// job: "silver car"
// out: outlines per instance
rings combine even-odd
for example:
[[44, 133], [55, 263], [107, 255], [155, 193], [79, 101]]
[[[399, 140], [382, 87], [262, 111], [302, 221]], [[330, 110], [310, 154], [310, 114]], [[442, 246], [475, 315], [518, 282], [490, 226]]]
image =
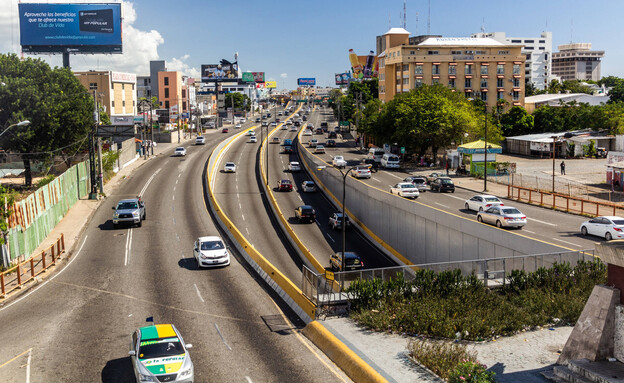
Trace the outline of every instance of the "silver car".
[[142, 220], [146, 220], [146, 211], [144, 202], [139, 198], [134, 198], [132, 199], [126, 199], [120, 200], [116, 206], [112, 207], [114, 211], [113, 216], [113, 227], [118, 228], [120, 224], [125, 224], [136, 225], [141, 228], [142, 224]]
[[217, 236], [209, 236], [205, 237], [200, 237], [195, 241], [193, 253], [199, 267], [229, 266], [230, 262], [230, 255], [223, 240]]
[[493, 206], [484, 211], [479, 211], [477, 214], [477, 221], [484, 223], [493, 224], [500, 228], [503, 227], [514, 227], [520, 229], [527, 223], [527, 217], [514, 207], [504, 206]]
[[422, 177], [419, 177], [411, 176], [404, 179], [403, 182], [409, 182], [413, 184], [419, 191], [420, 192], [426, 192], [427, 188], [427, 182], [426, 178]]

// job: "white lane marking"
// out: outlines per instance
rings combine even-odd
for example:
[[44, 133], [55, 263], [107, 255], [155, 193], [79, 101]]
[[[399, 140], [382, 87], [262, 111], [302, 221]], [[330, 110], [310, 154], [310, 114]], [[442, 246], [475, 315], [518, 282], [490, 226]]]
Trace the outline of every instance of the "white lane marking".
[[446, 208], [450, 208], [449, 206], [436, 202], [433, 203], [435, 204]]
[[297, 195], [297, 196], [300, 200], [300, 201], [304, 202], [303, 201], [300, 195]]
[[131, 253], [132, 239], [132, 235], [133, 233], [132, 228], [129, 228], [127, 234], [126, 246], [125, 251], [125, 257], [124, 266], [128, 266], [129, 260]]
[[240, 202], [239, 203], [239, 209], [242, 210], [242, 206]]
[[326, 235], [331, 241], [335, 243], [335, 241], [327, 232], [325, 233]]
[[31, 365], [32, 347], [29, 351], [28, 356], [26, 368], [26, 383], [30, 383], [30, 373]]
[[541, 223], [547, 225], [552, 226], [556, 226], [558, 225], [547, 222], [539, 220], [532, 218], [528, 218], [526, 219]]
[[181, 175], [181, 172], [178, 176], [178, 179]]
[[228, 350], [232, 351], [232, 349], [226, 341], [223, 336], [217, 324], [215, 322], [214, 325], [217, 331], [223, 342], [228, 349]]
[[527, 232], [533, 234], [537, 234], [535, 232], [523, 229], [524, 232]]
[[376, 178], [371, 178], [375, 181], [381, 183], [381, 181]]
[[178, 241], [180, 241], [180, 237], [179, 237], [178, 233], [176, 233], [176, 237]]
[[178, 186], [174, 186], [173, 191], [175, 192], [177, 187]]
[[176, 186], [178, 184], [179, 180], [180, 179], [176, 180]]
[[0, 312], [8, 308], [26, 298], [30, 295], [37, 291], [58, 276], [69, 267], [74, 260], [78, 258], [79, 255], [87, 240], [88, 236], [86, 236], [82, 244], [76, 253], [76, 255], [71, 258], [68, 264], [60, 271], [38, 287], [30, 291], [30, 292], [14, 301], [5, 306], [0, 309]]
[[176, 221], [174, 216], [172, 219], [173, 219], [173, 225], [175, 226], [176, 225]]
[[467, 200], [464, 198], [455, 196], [451, 194], [442, 194], [448, 197], [463, 201]]
[[384, 172], [384, 173], [392, 176], [401, 180], [403, 180], [403, 178], [392, 173], [387, 171]]
[[202, 303], [205, 302], [201, 295], [200, 291], [195, 283], [194, 286], [196, 290], [198, 296]]
[[581, 245], [579, 245], [568, 241], [562, 240], [558, 238], [553, 238], [554, 240], [564, 243], [574, 246], [579, 247], [584, 247]]
[[250, 235], [250, 233], [247, 227], [245, 229], [248, 235]]
[[241, 214], [242, 219], [245, 220], [244, 214]]
[[245, 376], [246, 379], [248, 383], [253, 383], [253, 382], [249, 376]]
[[157, 174], [161, 171], [162, 168], [160, 168], [156, 170], [148, 180], [144, 186], [141, 190], [139, 194], [139, 197], [143, 196], [149, 185]]
[[172, 200], [175, 200], [175, 195], [172, 195]]

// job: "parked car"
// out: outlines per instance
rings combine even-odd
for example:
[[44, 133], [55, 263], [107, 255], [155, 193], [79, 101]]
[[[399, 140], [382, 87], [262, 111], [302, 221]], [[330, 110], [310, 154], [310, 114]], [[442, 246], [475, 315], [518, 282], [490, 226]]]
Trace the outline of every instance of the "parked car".
[[174, 156], [186, 156], [186, 149], [183, 147], [177, 147], [174, 152]]
[[406, 182], [411, 182], [419, 191], [420, 192], [426, 192], [427, 188], [426, 178], [422, 177], [414, 176], [410, 176], [405, 178], [403, 181]]
[[336, 147], [336, 141], [332, 139], [330, 139], [326, 141], [326, 145], [324, 146], [329, 147]]
[[288, 169], [291, 172], [297, 172], [301, 171], [301, 168], [299, 162], [294, 161], [290, 161], [292, 162], [289, 162]]
[[[341, 212], [335, 212], [330, 216], [329, 221], [328, 223], [331, 228], [335, 230], [343, 228], [342, 227], [342, 218], [343, 216]], [[346, 222], [345, 228], [347, 229], [351, 226], [351, 222], [348, 216], [346, 216], [345, 219], [345, 224]]]
[[197, 136], [196, 139], [195, 144], [198, 145], [204, 145], [205, 143], [205, 137], [201, 136]]
[[352, 176], [355, 178], [371, 178], [371, 172], [370, 168], [366, 165], [357, 165], [351, 172]]
[[495, 206], [504, 206], [504, 204], [498, 197], [491, 195], [477, 195], [465, 201], [465, 209], [468, 210], [482, 211], [490, 207]]
[[239, 123], [238, 122], [235, 126], [235, 128], [241, 128], [242, 125]]
[[298, 221], [300, 223], [304, 222], [313, 223], [315, 220], [315, 210], [309, 205], [303, 205], [295, 209], [295, 217]]
[[112, 219], [114, 228], [118, 228], [120, 224], [124, 224], [137, 225], [138, 227], [142, 227], [142, 221], [146, 219], [146, 210], [144, 202], [138, 197], [137, 198], [125, 199], [120, 200], [117, 205], [112, 207], [114, 211]]
[[608, 241], [614, 239], [624, 239], [624, 218], [616, 216], [599, 216], [582, 223], [580, 229], [582, 235], [592, 235], [604, 238]]
[[301, 190], [304, 192], [316, 192], [317, 190], [316, 183], [315, 185], [314, 181], [303, 181], [301, 185]]
[[417, 188], [410, 182], [402, 182], [396, 184], [390, 188], [390, 194], [396, 194], [402, 197], [411, 198], [415, 199], [419, 197], [419, 192]]
[[293, 187], [291, 181], [287, 179], [283, 179], [279, 181], [278, 182], [278, 191], [292, 191], [293, 189]]
[[317, 144], [314, 151], [315, 154], [325, 154], [325, 147], [323, 145]]
[[477, 221], [484, 223], [493, 224], [500, 228], [503, 227], [511, 227], [522, 228], [527, 222], [527, 217], [514, 207], [504, 206], [494, 206], [482, 211], [477, 212]]
[[236, 171], [236, 164], [233, 162], [226, 162], [224, 168], [224, 172], [227, 173], [235, 173]]
[[[363, 268], [364, 264], [359, 256], [354, 252], [345, 252], [344, 262], [345, 264], [344, 271], [355, 270], [359, 270]], [[337, 253], [330, 255], [330, 268], [335, 271], [342, 271], [342, 252], [337, 252]]]
[[199, 267], [203, 267], [226, 266], [230, 264], [230, 255], [223, 240], [217, 236], [207, 236], [198, 238], [195, 242], [193, 253]]
[[345, 168], [347, 165], [347, 163], [343, 156], [334, 156], [332, 161], [332, 165], [339, 168]]
[[429, 184], [431, 192], [432, 191], [443, 192], [448, 191], [454, 194], [455, 188], [453, 181], [448, 177], [439, 177]]
[[247, 120], [245, 119], [247, 118], [241, 117], [239, 120], [240, 123], [246, 123]]
[[271, 122], [270, 126], [272, 127], [276, 127], [277, 125], [278, 124], [274, 121], [275, 122]]
[[379, 163], [373, 159], [366, 158], [365, 160], [364, 158], [364, 164], [370, 168], [371, 172], [377, 172], [379, 168]]
[[255, 123], [260, 123], [261, 122], [261, 118], [259, 117], [258, 116], [255, 120]]

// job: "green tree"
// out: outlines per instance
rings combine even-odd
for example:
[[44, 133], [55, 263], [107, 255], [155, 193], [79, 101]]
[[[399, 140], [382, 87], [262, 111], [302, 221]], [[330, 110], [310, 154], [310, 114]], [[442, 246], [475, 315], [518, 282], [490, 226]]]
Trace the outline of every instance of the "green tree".
[[508, 112], [503, 114], [500, 119], [502, 134], [506, 137], [528, 134], [532, 133], [534, 125], [534, 117], [527, 113], [525, 109], [519, 106], [513, 106]]
[[541, 90], [536, 87], [532, 82], [528, 81], [525, 85], [525, 97], [527, 97], [546, 93], [546, 90]]
[[0, 145], [7, 151], [21, 153], [25, 168], [25, 184], [29, 186], [32, 184], [31, 160], [49, 160], [53, 153], [69, 157], [87, 146], [87, 134], [93, 126], [93, 99], [68, 68], [52, 68], [42, 60], [27, 58], [21, 61], [16, 54], [0, 55], [0, 81], [7, 85], [0, 86], [0, 126], [8, 126], [23, 120], [31, 121], [30, 126], [14, 127], [0, 138]]
[[619, 84], [620, 84], [624, 83], [624, 79], [614, 76], [606, 76], [608, 77], [604, 77], [598, 81], [598, 85], [602, 86], [603, 84], [607, 87], [613, 87]]
[[621, 81], [621, 82], [615, 85], [614, 85], [612, 89], [610, 89], [609, 94], [610, 98], [608, 102], [609, 103], [623, 102], [624, 100], [624, 81]]
[[225, 95], [225, 104], [226, 108], [232, 107], [232, 99], [233, 101], [234, 109], [240, 111], [251, 111], [251, 104], [250, 100], [248, 96], [240, 93], [232, 92]]

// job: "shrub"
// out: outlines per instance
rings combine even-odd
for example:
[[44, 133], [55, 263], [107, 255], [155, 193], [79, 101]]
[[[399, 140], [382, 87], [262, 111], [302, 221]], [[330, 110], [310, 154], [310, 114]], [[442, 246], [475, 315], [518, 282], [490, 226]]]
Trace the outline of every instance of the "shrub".
[[470, 360], [462, 360], [456, 367], [448, 379], [449, 383], [481, 383], [496, 382], [495, 373], [491, 371], [486, 370], [486, 366], [478, 363], [478, 362]]
[[50, 174], [42, 178], [37, 182], [36, 187], [39, 188], [40, 188], [46, 185], [51, 182], [55, 179], [55, 176]]
[[109, 150], [102, 155], [102, 164], [104, 176], [104, 179], [107, 180], [111, 178], [114, 175], [113, 172], [114, 167], [120, 155], [120, 151]]
[[447, 380], [453, 375], [460, 363], [468, 361], [478, 365], [475, 352], [469, 352], [465, 345], [449, 341], [437, 341], [418, 339], [411, 341], [408, 345], [408, 352], [411, 357], [443, 379]]

